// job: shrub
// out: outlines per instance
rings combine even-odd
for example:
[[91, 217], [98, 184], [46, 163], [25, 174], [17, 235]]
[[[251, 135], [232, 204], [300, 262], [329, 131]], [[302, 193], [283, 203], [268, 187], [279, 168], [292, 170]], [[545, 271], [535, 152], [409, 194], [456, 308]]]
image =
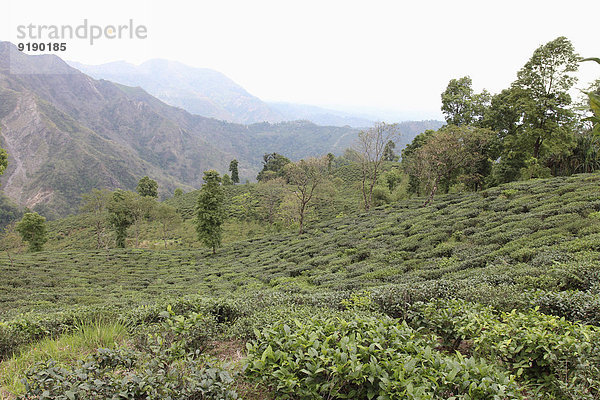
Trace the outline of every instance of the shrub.
[[491, 308], [456, 300], [447, 300], [417, 305], [414, 322], [429, 329], [438, 334], [447, 342], [467, 339], [472, 341], [472, 351], [474, 355], [497, 362], [507, 368], [534, 391], [544, 393], [561, 399], [596, 398], [600, 395], [600, 364], [599, 351], [600, 329], [592, 326], [574, 324], [561, 318], [540, 313], [537, 308], [524, 312], [510, 311], [496, 315]]
[[189, 400], [202, 399], [228, 400], [237, 398], [236, 392], [232, 390], [233, 378], [228, 371], [219, 367], [211, 360], [196, 360], [188, 358], [179, 363], [170, 363], [162, 357], [144, 358], [140, 353], [99, 349], [96, 353], [72, 369], [62, 368], [52, 360], [37, 365], [26, 373], [26, 394], [19, 398], [23, 400], [44, 399], [66, 400], [81, 399], [145, 399], [150, 400], [173, 399]]
[[313, 319], [303, 324], [299, 322], [292, 325], [282, 324], [257, 332], [256, 340], [247, 344], [248, 354], [245, 371], [248, 376], [269, 386], [278, 399], [302, 398], [309, 399], [327, 398], [332, 399], [390, 399], [394, 398], [415, 399], [458, 399], [521, 398], [513, 381], [493, 366], [472, 358], [444, 355], [434, 350], [435, 342], [407, 326], [389, 318], [378, 319], [373, 317], [348, 320], [336, 318], [330, 319]]
[[138, 338], [138, 347], [149, 352], [156, 352], [162, 349], [167, 354], [174, 360], [182, 357], [189, 353], [205, 351], [210, 343], [218, 334], [218, 329], [215, 317], [201, 313], [193, 312], [184, 315], [175, 313], [169, 305], [166, 310], [161, 313], [162, 322], [148, 327], [141, 327], [141, 333]]

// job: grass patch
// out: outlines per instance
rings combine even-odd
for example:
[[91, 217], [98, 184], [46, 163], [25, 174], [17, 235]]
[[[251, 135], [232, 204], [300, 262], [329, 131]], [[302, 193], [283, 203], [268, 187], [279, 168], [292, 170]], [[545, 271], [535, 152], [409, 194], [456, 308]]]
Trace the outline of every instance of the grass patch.
[[99, 348], [113, 348], [118, 345], [124, 344], [127, 338], [127, 329], [124, 325], [117, 323], [95, 322], [87, 322], [79, 327], [75, 332], [56, 338], [47, 338], [37, 343], [28, 345], [17, 355], [5, 361], [0, 364], [0, 394], [3, 399], [24, 393], [25, 388], [21, 381], [26, 371], [37, 363], [53, 359], [61, 365], [71, 365], [90, 354]]

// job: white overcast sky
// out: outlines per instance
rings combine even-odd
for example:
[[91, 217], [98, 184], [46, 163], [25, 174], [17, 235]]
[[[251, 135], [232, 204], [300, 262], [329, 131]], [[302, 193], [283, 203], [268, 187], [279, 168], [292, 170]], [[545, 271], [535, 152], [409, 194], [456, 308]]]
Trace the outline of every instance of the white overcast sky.
[[[284, 101], [366, 111], [379, 110], [394, 111], [406, 118], [440, 118], [440, 95], [451, 78], [471, 75], [476, 91], [485, 88], [495, 93], [508, 86], [536, 47], [561, 35], [567, 36], [582, 56], [600, 56], [600, 45], [597, 21], [600, 14], [600, 0], [547, 1], [528, 0], [482, 1], [357, 1], [215, 0], [211, 1], [153, 0], [107, 0], [90, 2], [81, 0], [9, 0], [8, 11], [0, 14], [0, 39], [16, 42], [16, 25], [32, 23], [42, 25], [81, 24], [86, 17], [91, 25], [125, 24], [130, 20], [148, 27], [148, 38], [144, 40], [102, 40], [91, 46], [83, 39], [67, 41], [69, 49], [62, 58], [89, 64], [125, 60], [136, 64], [152, 58], [163, 58], [182, 62], [191, 66], [210, 68], [220, 71], [263, 100]], [[580, 69], [580, 81], [584, 83], [600, 76], [600, 66], [589, 63]]]

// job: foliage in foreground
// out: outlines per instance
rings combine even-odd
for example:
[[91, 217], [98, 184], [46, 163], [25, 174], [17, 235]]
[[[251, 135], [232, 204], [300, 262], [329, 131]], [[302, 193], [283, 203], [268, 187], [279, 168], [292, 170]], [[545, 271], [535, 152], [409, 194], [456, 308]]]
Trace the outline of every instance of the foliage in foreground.
[[498, 363], [515, 375], [534, 393], [541, 393], [542, 397], [550, 396], [557, 399], [597, 399], [600, 395], [600, 329], [594, 326], [575, 324], [558, 317], [542, 314], [536, 308], [523, 312], [496, 312], [493, 308], [458, 300], [442, 300], [415, 306], [412, 324], [424, 327], [441, 336], [444, 344], [450, 348], [457, 348], [459, 344], [468, 341], [471, 354]]
[[304, 324], [298, 323], [291, 326], [281, 324], [256, 333], [258, 339], [248, 344], [247, 375], [268, 385], [278, 399], [323, 399], [490, 399], [521, 398], [513, 380], [494, 366], [479, 359], [445, 355], [435, 351], [435, 342], [406, 325], [389, 318], [379, 319], [373, 317], [350, 320], [337, 319], [316, 319]]
[[177, 315], [170, 309], [160, 314], [161, 322], [139, 332], [140, 339], [136, 350], [99, 348], [95, 353], [80, 361], [72, 368], [61, 366], [51, 359], [37, 364], [26, 373], [25, 383], [25, 393], [19, 400], [45, 399], [50, 400], [100, 399], [191, 400], [209, 399], [228, 400], [237, 399], [237, 393], [232, 388], [234, 381], [232, 374], [213, 359], [203, 354], [203, 347], [208, 339], [214, 332], [211, 317], [203, 314], [193, 313], [186, 315]]
[[0, 398], [3, 390], [16, 394], [24, 392], [24, 387], [21, 381], [26, 371], [37, 363], [52, 359], [61, 364], [66, 364], [75, 360], [83, 359], [88, 355], [94, 352], [99, 348], [112, 348], [124, 344], [129, 335], [125, 326], [117, 322], [88, 321], [79, 326], [73, 332], [54, 337], [47, 337], [35, 343], [21, 347], [21, 353], [0, 363]]
[[[491, 307], [461, 300], [440, 300], [406, 305], [405, 321], [384, 316], [379, 312], [396, 313], [391, 301], [383, 302], [382, 291], [375, 290], [355, 293], [328, 293], [305, 295], [263, 293], [236, 299], [190, 297], [168, 303], [166, 312], [161, 304], [122, 310], [118, 317], [133, 333], [135, 351], [116, 351], [117, 358], [124, 354], [133, 363], [100, 368], [92, 356], [74, 368], [53, 364], [42, 364], [29, 374], [29, 395], [34, 396], [35, 390], [54, 390], [57, 395], [75, 386], [100, 390], [97, 382], [104, 382], [107, 391], [121, 390], [131, 396], [189, 396], [188, 383], [180, 383], [181, 376], [191, 373], [193, 379], [206, 379], [200, 369], [220, 371], [228, 366], [218, 367], [203, 355], [214, 340], [224, 336], [244, 340], [251, 337], [253, 327], [255, 338], [248, 343], [248, 357], [245, 363], [246, 375], [235, 378], [238, 383], [250, 378], [278, 398], [316, 398], [467, 399], [547, 398], [561, 400], [598, 398], [600, 387], [599, 328], [568, 321], [560, 317], [542, 314], [536, 309], [502, 312]], [[132, 382], [151, 382], [156, 392], [135, 392]], [[89, 362], [95, 372], [88, 374], [92, 385], [80, 376], [82, 366]], [[229, 386], [231, 381], [223, 375], [221, 383], [210, 383], [211, 390]], [[49, 375], [57, 377], [53, 382]]]
[[176, 399], [180, 400], [205, 399], [237, 399], [236, 392], [230, 389], [234, 379], [229, 372], [206, 360], [199, 361], [191, 358], [186, 358], [177, 362], [173, 362], [162, 355], [154, 355], [150, 358], [140, 353], [127, 351], [116, 351], [100, 348], [97, 353], [82, 362], [74, 369], [60, 368], [53, 360], [40, 364], [28, 371], [26, 382], [26, 394], [18, 399], [24, 400], [37, 399], [69, 400], [94, 398], [111, 399], [144, 399], [151, 400]]

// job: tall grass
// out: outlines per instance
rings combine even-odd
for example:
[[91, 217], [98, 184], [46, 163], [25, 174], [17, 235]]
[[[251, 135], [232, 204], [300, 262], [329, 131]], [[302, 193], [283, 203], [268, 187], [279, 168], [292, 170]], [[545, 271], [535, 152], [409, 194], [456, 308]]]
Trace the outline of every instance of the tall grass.
[[21, 381], [24, 377], [26, 371], [37, 363], [53, 359], [61, 365], [71, 365], [84, 358], [99, 348], [112, 348], [124, 344], [127, 338], [127, 328], [121, 323], [97, 320], [89, 322], [84, 322], [72, 333], [55, 338], [47, 338], [35, 343], [25, 346], [18, 355], [0, 363], [0, 399], [10, 399], [24, 392], [25, 387]]

